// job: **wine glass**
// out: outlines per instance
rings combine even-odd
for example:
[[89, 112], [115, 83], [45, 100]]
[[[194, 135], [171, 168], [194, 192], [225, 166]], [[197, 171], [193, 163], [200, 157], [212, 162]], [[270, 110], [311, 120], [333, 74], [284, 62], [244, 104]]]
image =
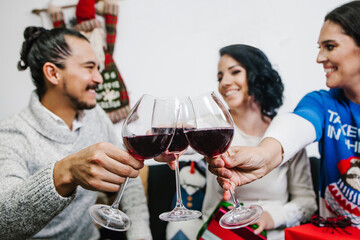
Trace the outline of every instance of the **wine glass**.
[[176, 204], [173, 210], [169, 212], [165, 212], [159, 215], [159, 218], [164, 221], [168, 221], [172, 222], [177, 221], [184, 221], [199, 218], [202, 214], [200, 211], [187, 209], [183, 204], [181, 194], [179, 172], [179, 158], [182, 153], [188, 148], [189, 144], [183, 130], [187, 127], [182, 123], [186, 122], [189, 117], [189, 107], [191, 107], [191, 103], [189, 98], [186, 98], [181, 101], [180, 106], [179, 117], [176, 128], [174, 136], [168, 150], [169, 153], [173, 153], [175, 156], [175, 169], [176, 191]]
[[[190, 98], [193, 106], [194, 114], [193, 120], [187, 123], [188, 128], [185, 129], [185, 133], [191, 147], [199, 153], [207, 157], [213, 157], [221, 155], [226, 152], [230, 145], [233, 137], [234, 129], [234, 124], [231, 115], [221, 101], [213, 91], [199, 96]], [[261, 207], [257, 205], [253, 205], [246, 207], [241, 206], [235, 197], [233, 190], [230, 190], [231, 197], [234, 203], [233, 209], [224, 214], [220, 220], [221, 227], [229, 229], [244, 227], [254, 222], [261, 216], [263, 211]]]
[[[124, 145], [133, 157], [141, 161], [155, 157], [166, 151], [171, 142], [175, 131], [178, 115], [178, 108], [168, 101], [162, 100], [149, 95], [145, 94], [138, 101], [132, 109], [124, 122], [122, 129], [122, 134]], [[118, 190], [115, 200], [111, 206], [99, 204], [91, 206], [89, 210], [90, 215], [96, 223], [105, 228], [116, 231], [125, 231], [129, 229], [131, 225], [131, 221], [128, 216], [119, 209], [119, 204], [129, 179], [127, 177], [125, 181]], [[160, 132], [155, 132], [152, 130], [158, 128], [161, 127], [162, 131]]]

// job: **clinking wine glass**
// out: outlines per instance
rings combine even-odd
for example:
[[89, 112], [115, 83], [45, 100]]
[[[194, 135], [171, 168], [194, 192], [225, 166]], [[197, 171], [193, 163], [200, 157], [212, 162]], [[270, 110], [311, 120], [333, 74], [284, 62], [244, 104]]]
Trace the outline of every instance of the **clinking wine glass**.
[[[193, 108], [193, 119], [187, 123], [188, 128], [184, 130], [189, 143], [192, 148], [199, 153], [207, 157], [212, 157], [219, 156], [226, 152], [230, 145], [233, 137], [234, 129], [234, 124], [231, 116], [227, 109], [213, 91], [196, 97], [192, 97], [191, 100]], [[263, 211], [261, 207], [257, 205], [253, 205], [246, 207], [243, 206], [238, 202], [232, 189], [230, 191], [231, 197], [234, 203], [234, 208], [223, 215], [219, 222], [223, 228], [232, 229], [246, 226], [254, 222], [261, 216]]]
[[175, 169], [176, 191], [176, 204], [173, 210], [169, 212], [165, 212], [159, 215], [159, 218], [164, 221], [168, 221], [172, 222], [177, 221], [185, 221], [195, 219], [201, 217], [202, 213], [200, 211], [188, 209], [183, 205], [181, 194], [179, 172], [179, 158], [182, 153], [188, 148], [189, 144], [183, 130], [187, 127], [183, 123], [188, 121], [189, 117], [189, 107], [191, 107], [190, 98], [186, 98], [181, 101], [180, 106], [179, 119], [178, 117], [177, 127], [173, 138], [171, 144], [168, 149], [168, 153], [173, 153], [175, 156]]
[[[122, 129], [122, 134], [124, 145], [132, 156], [140, 161], [156, 157], [166, 150], [170, 144], [175, 131], [178, 115], [178, 108], [174, 107], [170, 102], [159, 99], [149, 95], [145, 94], [137, 102], [124, 122]], [[105, 228], [116, 231], [125, 231], [129, 229], [131, 225], [131, 221], [127, 215], [120, 210], [118, 208], [129, 178], [128, 177], [118, 190], [115, 200], [111, 206], [99, 204], [91, 206], [89, 210], [90, 215], [96, 223]], [[151, 130], [159, 127], [163, 128], [161, 132], [155, 133]]]

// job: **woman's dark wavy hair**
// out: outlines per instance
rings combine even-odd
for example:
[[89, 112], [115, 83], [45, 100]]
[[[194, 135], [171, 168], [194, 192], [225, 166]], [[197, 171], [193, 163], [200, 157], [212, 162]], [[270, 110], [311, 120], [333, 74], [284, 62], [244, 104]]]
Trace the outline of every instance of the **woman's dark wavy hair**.
[[224, 47], [220, 49], [220, 56], [228, 55], [235, 59], [240, 65], [246, 69], [248, 88], [248, 94], [254, 97], [254, 101], [260, 104], [262, 115], [270, 117], [271, 119], [275, 117], [277, 113], [277, 109], [283, 104], [283, 96], [284, 86], [280, 76], [276, 70], [274, 70], [266, 55], [260, 50], [252, 46], [241, 44], [237, 44]]
[[341, 26], [345, 33], [347, 35], [354, 39], [355, 43], [356, 41], [357, 46], [360, 46], [360, 1], [352, 1], [350, 2], [342, 5], [336, 8], [330, 12], [326, 15], [324, 21], [328, 20]]
[[33, 82], [36, 88], [36, 92], [41, 100], [46, 91], [45, 81], [43, 71], [43, 65], [47, 62], [51, 62], [61, 69], [65, 69], [65, 61], [67, 57], [71, 55], [71, 50], [65, 39], [65, 35], [74, 37], [88, 41], [80, 32], [71, 29], [61, 28], [55, 28], [50, 30], [40, 27], [31, 26], [26, 28], [24, 32], [24, 40], [20, 54], [20, 60], [18, 63], [18, 68], [21, 72], [29, 67], [32, 75]]

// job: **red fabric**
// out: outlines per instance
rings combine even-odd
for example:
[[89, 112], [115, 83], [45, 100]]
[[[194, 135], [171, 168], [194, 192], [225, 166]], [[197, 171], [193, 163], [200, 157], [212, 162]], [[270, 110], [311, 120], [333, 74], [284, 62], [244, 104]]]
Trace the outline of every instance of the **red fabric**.
[[[337, 194], [332, 194], [335, 200], [337, 201], [338, 205], [343, 207], [346, 211], [351, 213], [354, 215], [359, 217], [360, 215], [360, 209], [358, 208], [354, 208], [352, 203], [349, 202], [342, 196], [343, 195], [338, 193], [338, 188], [334, 188], [336, 187], [332, 184], [327, 186], [329, 187], [328, 188], [331, 193], [335, 193]], [[327, 209], [332, 209], [330, 205]], [[328, 204], [327, 202], [326, 204]], [[335, 214], [336, 216], [336, 213]]]
[[[226, 210], [222, 207], [221, 206], [217, 212], [216, 212], [214, 217], [211, 220], [205, 231], [207, 231], [216, 236], [221, 239], [242, 240], [266, 240], [266, 237], [265, 237], [261, 235], [256, 235], [254, 234], [252, 229], [248, 226], [236, 229], [225, 229], [220, 226], [219, 221], [222, 215], [226, 213]], [[203, 233], [199, 240], [206, 240], [202, 237], [207, 233]]]
[[63, 20], [54, 22], [53, 23], [54, 28], [60, 28], [65, 27]]
[[117, 15], [106, 14], [104, 17], [105, 21], [106, 30], [107, 34], [106, 35], [107, 49], [106, 49], [109, 54], [112, 55], [114, 51], [115, 42], [116, 38], [116, 33], [117, 35], [116, 28], [118, 19]]
[[327, 227], [317, 227], [310, 223], [309, 224], [305, 224], [285, 229], [285, 240], [326, 240], [330, 239], [343, 240], [360, 240], [360, 229], [353, 227], [347, 227], [343, 229], [339, 228], [334, 229]]
[[341, 175], [345, 174], [347, 171], [351, 166], [351, 162], [354, 158], [354, 160], [360, 160], [358, 159], [360, 158], [356, 157], [353, 156], [349, 158], [344, 160], [340, 160], [338, 164], [337, 165], [337, 166], [339, 170]]
[[[222, 239], [226, 239], [241, 240], [245, 240], [245, 239], [239, 236], [235, 233], [232, 231], [230, 231], [221, 227], [216, 221], [212, 221], [209, 225], [207, 230], [211, 232], [215, 235], [221, 238]], [[200, 240], [203, 240], [203, 238], [200, 238]]]
[[78, 24], [84, 21], [93, 19], [96, 17], [95, 12], [95, 6], [96, 0], [79, 0], [79, 1], [76, 7], [76, 19]]

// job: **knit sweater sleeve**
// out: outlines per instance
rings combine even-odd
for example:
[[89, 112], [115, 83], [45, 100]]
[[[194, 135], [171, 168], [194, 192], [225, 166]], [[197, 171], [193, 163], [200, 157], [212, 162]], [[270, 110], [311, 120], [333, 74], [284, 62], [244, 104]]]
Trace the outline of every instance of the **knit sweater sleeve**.
[[53, 181], [53, 170], [54, 164], [50, 164], [33, 174], [29, 170], [27, 163], [23, 160], [33, 156], [25, 138], [14, 130], [1, 128], [0, 133], [0, 207], [1, 211], [0, 218], [0, 239], [24, 239], [32, 236], [38, 232], [70, 203], [74, 197], [64, 198], [59, 195], [56, 190]]
[[311, 178], [310, 165], [305, 149], [300, 151], [291, 159], [285, 164], [289, 164], [289, 168], [287, 174], [288, 184], [289, 200], [283, 205], [271, 206], [265, 207], [265, 211], [269, 212], [273, 219], [275, 224], [275, 228], [280, 227], [290, 227], [298, 225], [309, 220], [316, 210], [317, 208], [315, 195]]

